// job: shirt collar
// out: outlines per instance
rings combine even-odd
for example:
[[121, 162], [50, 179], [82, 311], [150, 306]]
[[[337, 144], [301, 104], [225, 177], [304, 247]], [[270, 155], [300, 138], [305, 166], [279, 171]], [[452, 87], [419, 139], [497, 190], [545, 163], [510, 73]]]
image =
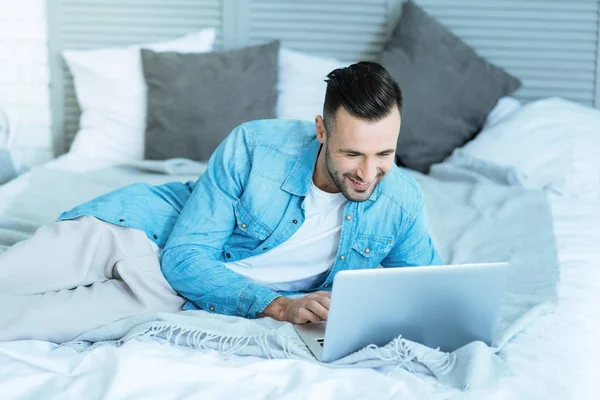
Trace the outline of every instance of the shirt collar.
[[[284, 190], [291, 194], [299, 196], [307, 196], [309, 192], [313, 177], [314, 170], [321, 146], [321, 144], [316, 137], [312, 141], [307, 144], [296, 161], [291, 171], [283, 183], [282, 188]], [[368, 200], [374, 201], [378, 198], [380, 182], [375, 188]]]

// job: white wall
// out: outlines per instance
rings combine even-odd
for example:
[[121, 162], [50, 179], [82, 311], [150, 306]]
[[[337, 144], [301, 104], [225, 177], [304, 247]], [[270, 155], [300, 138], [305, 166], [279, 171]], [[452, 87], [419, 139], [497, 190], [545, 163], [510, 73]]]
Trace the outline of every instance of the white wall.
[[40, 164], [52, 158], [52, 144], [49, 94], [49, 75], [46, 18], [46, 0], [0, 0], [0, 107], [11, 117], [11, 123], [16, 129], [17, 136], [14, 146], [14, 154], [22, 163], [29, 166]]

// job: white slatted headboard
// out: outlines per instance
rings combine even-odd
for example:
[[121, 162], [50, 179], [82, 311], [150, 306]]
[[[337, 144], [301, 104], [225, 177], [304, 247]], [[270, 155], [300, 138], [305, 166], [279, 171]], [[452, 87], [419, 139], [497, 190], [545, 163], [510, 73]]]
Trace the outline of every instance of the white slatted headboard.
[[393, 13], [396, 17], [402, 3], [385, 0], [342, 0], [308, 1], [253, 0], [245, 3], [248, 19], [244, 27], [246, 40], [245, 44], [254, 44], [280, 38], [283, 44], [298, 50], [348, 61], [355, 61], [363, 59], [375, 59], [381, 50], [396, 19], [391, 17]]
[[[55, 148], [59, 154], [67, 150], [78, 128], [79, 113], [70, 76], [59, 54], [63, 49], [84, 49], [123, 45], [167, 39], [206, 27], [216, 27], [219, 32], [219, 47], [224, 49], [264, 42], [274, 38], [281, 39], [283, 45], [313, 54], [336, 57], [348, 61], [376, 58], [399, 14], [403, 0], [112, 0], [48, 0], [51, 74], [51, 99]], [[415, 0], [424, 8], [472, 46], [483, 56], [522, 79], [523, 87], [516, 95], [524, 101], [550, 96], [559, 96], [588, 105], [600, 106], [599, 66], [599, 0]]]

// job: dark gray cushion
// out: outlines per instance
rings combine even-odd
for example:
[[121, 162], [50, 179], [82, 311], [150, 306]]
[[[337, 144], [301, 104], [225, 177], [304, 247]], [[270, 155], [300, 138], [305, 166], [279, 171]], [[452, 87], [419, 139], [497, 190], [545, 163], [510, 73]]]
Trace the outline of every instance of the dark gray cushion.
[[145, 136], [145, 158], [155, 160], [182, 157], [205, 162], [221, 142], [237, 125], [250, 120], [276, 118], [279, 41], [268, 44], [223, 52], [196, 54], [187, 54], [171, 52], [157, 52], [141, 49], [144, 75], [148, 90], [147, 99], [147, 124]]
[[474, 138], [481, 128], [487, 115], [493, 108], [500, 97], [509, 95], [521, 86], [520, 80], [508, 74], [502, 69], [487, 62], [470, 47], [413, 2], [409, 1], [403, 5], [402, 13], [390, 39], [380, 56], [379, 61], [399, 83], [404, 97], [404, 109], [397, 149], [397, 161], [400, 165], [423, 172], [428, 172], [430, 165], [444, 160], [456, 148]]

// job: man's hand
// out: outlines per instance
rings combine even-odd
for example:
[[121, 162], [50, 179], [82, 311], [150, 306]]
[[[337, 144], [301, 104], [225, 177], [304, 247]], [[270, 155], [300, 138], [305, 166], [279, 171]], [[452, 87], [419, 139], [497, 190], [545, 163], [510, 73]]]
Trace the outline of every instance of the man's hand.
[[263, 317], [267, 316], [280, 321], [286, 321], [295, 324], [304, 324], [309, 322], [316, 323], [327, 320], [330, 303], [331, 294], [328, 292], [320, 291], [295, 299], [280, 297], [276, 299], [258, 316]]

